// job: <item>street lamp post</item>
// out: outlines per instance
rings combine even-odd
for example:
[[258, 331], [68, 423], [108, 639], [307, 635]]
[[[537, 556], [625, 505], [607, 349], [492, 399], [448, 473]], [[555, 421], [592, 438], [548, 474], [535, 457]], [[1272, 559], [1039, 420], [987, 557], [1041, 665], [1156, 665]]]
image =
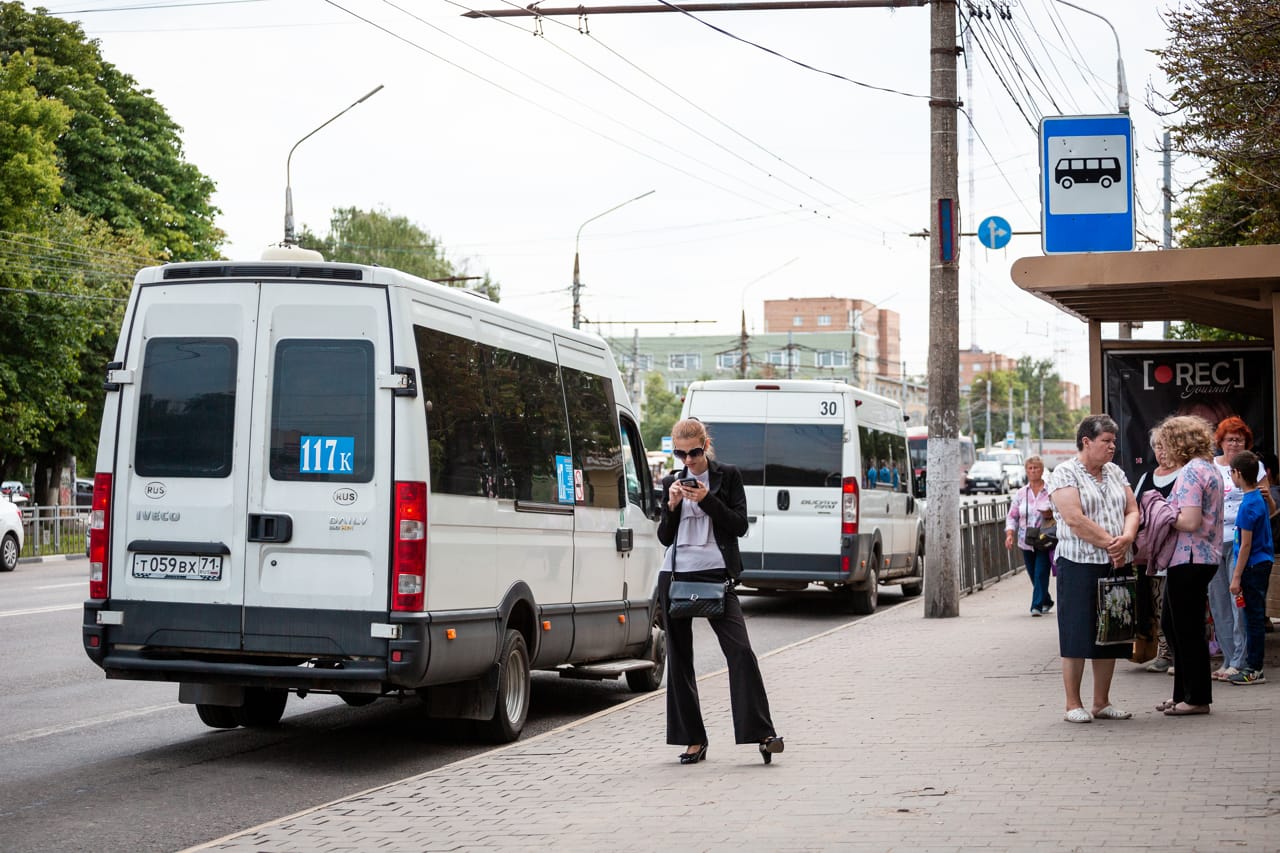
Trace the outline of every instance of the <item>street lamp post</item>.
[[286, 162], [286, 187], [284, 233], [284, 245], [292, 246], [297, 244], [295, 233], [291, 188], [291, 159], [294, 152], [300, 144], [353, 108], [366, 100], [384, 88], [383, 83], [379, 85], [314, 129], [296, 142], [290, 150]]
[[579, 249], [580, 236], [586, 225], [633, 202], [653, 194], [657, 190], [650, 190], [637, 196], [612, 207], [586, 220], [579, 226], [575, 239], [575, 246], [572, 291], [572, 327], [576, 329], [580, 328], [581, 317], [580, 308], [580, 293], [581, 289], [580, 276]]
[[[799, 260], [799, 255], [757, 277], [743, 286], [740, 296], [741, 330], [739, 356], [739, 378], [745, 378], [747, 361], [747, 343], [748, 339], [745, 314], [745, 296], [748, 289], [757, 283], [789, 266]], [[788, 359], [790, 356], [790, 350], [788, 350]]]
[[1057, 0], [1057, 2], [1098, 18], [1102, 20], [1111, 30], [1116, 41], [1117, 55], [1117, 107], [1119, 113], [1127, 115], [1129, 111], [1129, 96], [1118, 34], [1109, 20], [1100, 14], [1065, 0]]

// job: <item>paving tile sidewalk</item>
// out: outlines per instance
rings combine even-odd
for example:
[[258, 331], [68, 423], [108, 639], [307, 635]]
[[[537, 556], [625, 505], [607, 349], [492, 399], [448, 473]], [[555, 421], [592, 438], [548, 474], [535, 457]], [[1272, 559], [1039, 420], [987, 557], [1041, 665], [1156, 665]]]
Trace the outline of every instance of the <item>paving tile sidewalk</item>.
[[[960, 850], [1278, 850], [1280, 842], [1280, 683], [1244, 687], [1216, 686], [1212, 715], [1168, 719], [1152, 708], [1169, 694], [1172, 679], [1121, 661], [1112, 687], [1113, 703], [1134, 712], [1133, 720], [1075, 725], [1065, 723], [1054, 618], [1028, 618], [1029, 587], [1021, 574], [961, 600], [957, 619], [925, 620], [919, 599], [761, 657], [778, 731], [786, 736], [787, 751], [766, 768], [753, 746], [732, 746], [726, 675], [717, 672], [699, 682], [711, 740], [707, 761], [682, 767], [664, 740], [664, 694], [654, 693], [558, 730], [193, 848], [224, 851], [507, 850]], [[1271, 634], [1268, 659], [1276, 658], [1280, 635]]]

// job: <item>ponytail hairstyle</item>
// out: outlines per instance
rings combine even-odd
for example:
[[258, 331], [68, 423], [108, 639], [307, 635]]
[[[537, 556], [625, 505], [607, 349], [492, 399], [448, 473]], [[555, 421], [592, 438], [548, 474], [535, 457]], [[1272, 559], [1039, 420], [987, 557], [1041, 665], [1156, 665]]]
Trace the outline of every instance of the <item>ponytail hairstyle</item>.
[[704, 448], [707, 458], [714, 459], [715, 455], [710, 436], [704, 424], [696, 418], [690, 417], [678, 421], [672, 428], [671, 432], [673, 439], [687, 440], [691, 439], [698, 440]]

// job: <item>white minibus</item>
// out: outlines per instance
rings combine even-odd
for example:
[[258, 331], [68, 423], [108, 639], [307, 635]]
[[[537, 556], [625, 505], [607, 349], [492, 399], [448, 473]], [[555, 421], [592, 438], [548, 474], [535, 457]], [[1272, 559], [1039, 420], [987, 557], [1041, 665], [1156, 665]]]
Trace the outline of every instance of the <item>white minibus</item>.
[[707, 425], [718, 460], [740, 467], [748, 499], [749, 531], [739, 543], [744, 566], [740, 583], [763, 590], [802, 589], [817, 582], [841, 595], [853, 613], [870, 613], [875, 609], [880, 584], [900, 584], [904, 595], [915, 596], [923, 590], [924, 533], [917, 500], [911, 489], [912, 476], [904, 412], [895, 401], [840, 382], [813, 380], [717, 380], [693, 382], [686, 391], [681, 417], [696, 417]]
[[180, 695], [210, 727], [273, 725], [291, 694], [335, 693], [354, 706], [410, 690], [422, 695], [429, 715], [475, 719], [495, 741], [517, 738], [528, 714], [533, 669], [591, 678], [625, 675], [633, 689], [654, 690], [662, 679], [663, 643], [652, 603], [660, 557], [650, 471], [634, 413], [610, 351], [599, 337], [531, 321], [475, 295], [424, 281], [391, 269], [320, 261], [208, 262], [146, 268], [136, 276], [108, 380], [90, 518], [90, 596], [84, 607], [83, 648], [110, 678], [178, 682]]

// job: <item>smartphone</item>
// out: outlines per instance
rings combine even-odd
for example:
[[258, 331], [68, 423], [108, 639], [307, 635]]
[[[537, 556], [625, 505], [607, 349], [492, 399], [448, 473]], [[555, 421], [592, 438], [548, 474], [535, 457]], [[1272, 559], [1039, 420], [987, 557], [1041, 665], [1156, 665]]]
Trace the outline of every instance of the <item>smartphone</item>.
[[695, 478], [686, 478], [678, 480], [678, 482], [682, 487], [691, 488], [697, 488], [699, 481]]

